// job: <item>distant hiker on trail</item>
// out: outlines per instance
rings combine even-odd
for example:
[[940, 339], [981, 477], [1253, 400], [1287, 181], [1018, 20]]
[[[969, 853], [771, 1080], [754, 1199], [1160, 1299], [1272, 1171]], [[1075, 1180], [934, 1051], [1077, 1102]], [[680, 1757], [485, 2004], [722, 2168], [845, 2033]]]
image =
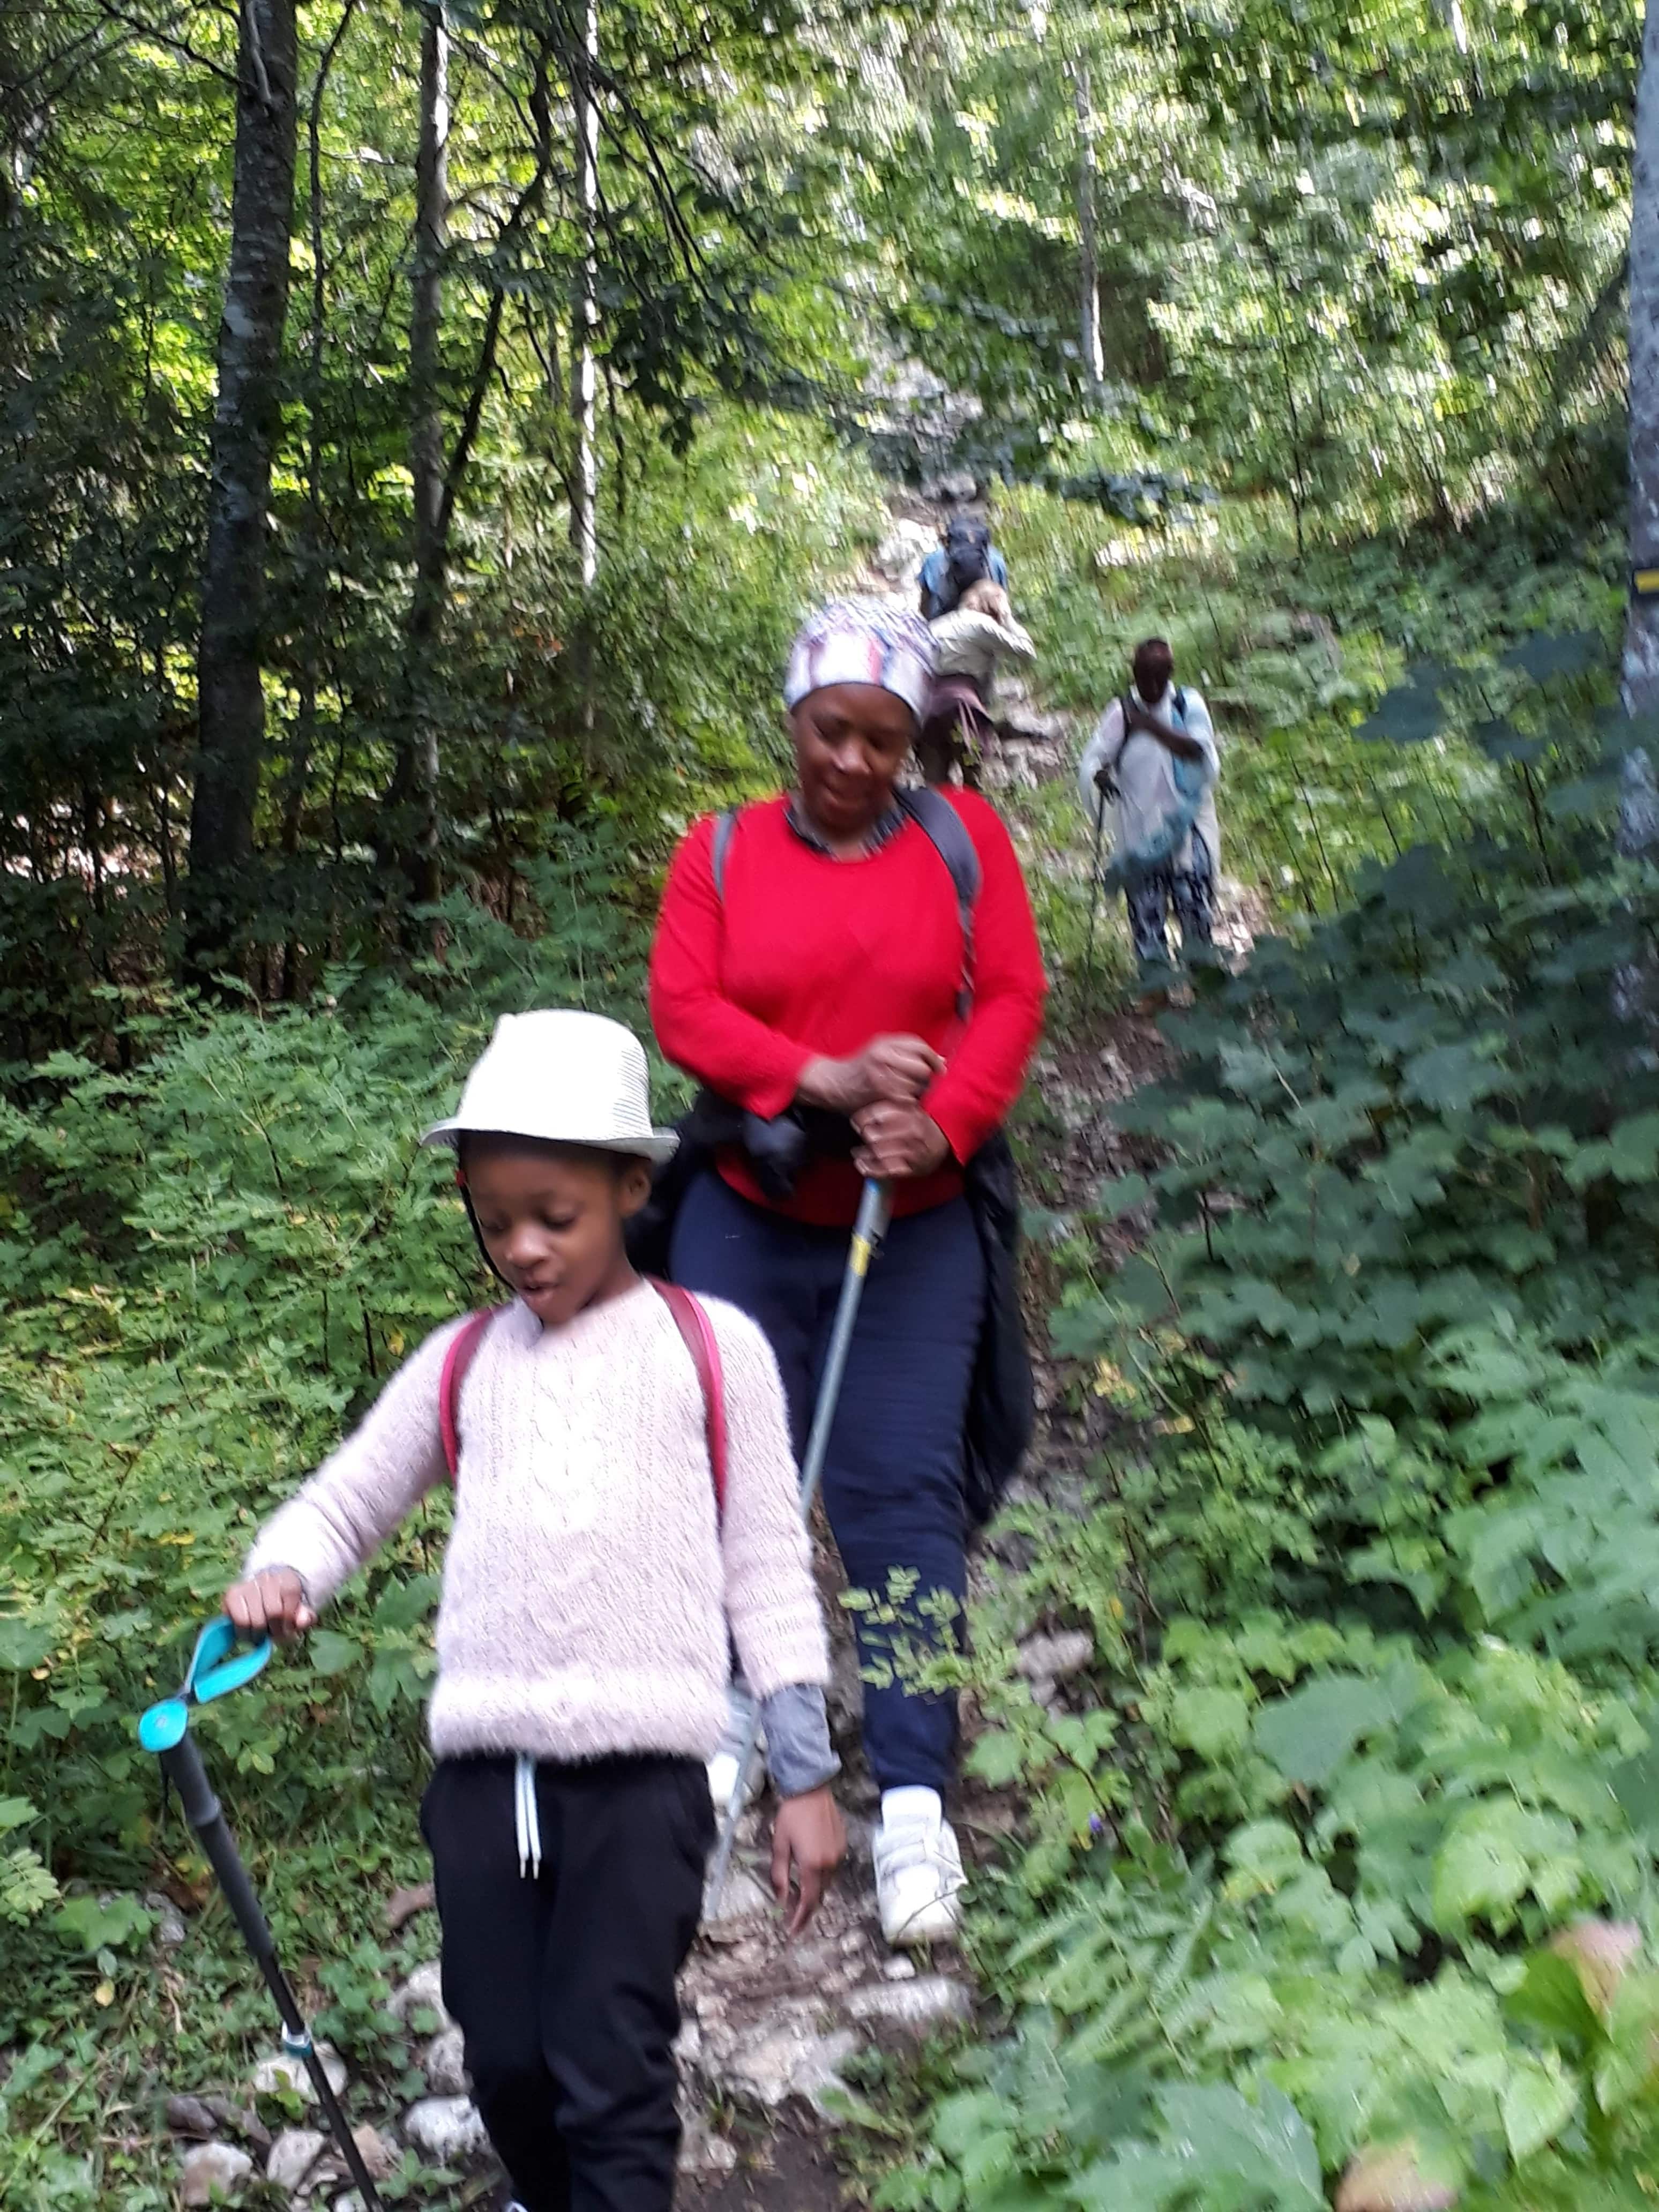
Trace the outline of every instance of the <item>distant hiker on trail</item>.
[[984, 742], [994, 732], [988, 712], [998, 661], [1005, 656], [1034, 659], [1036, 649], [1027, 631], [1014, 619], [1006, 588], [986, 579], [969, 586], [957, 608], [930, 623], [936, 655], [936, 672], [916, 749], [925, 780], [932, 786], [949, 782], [952, 767], [960, 762], [965, 787], [977, 790]]
[[626, 1029], [587, 1012], [546, 1011], [503, 1018], [465, 1083], [458, 1114], [426, 1131], [422, 1143], [452, 1145], [477, 1239], [511, 1303], [437, 1328], [397, 1372], [361, 1425], [259, 1534], [224, 1607], [244, 1633], [293, 1637], [450, 1471], [456, 1505], [444, 1566], [429, 1729], [437, 1764], [421, 1810], [443, 1930], [442, 1997], [461, 2027], [475, 2099], [524, 2212], [671, 2212], [678, 2151], [675, 1977], [696, 1935], [714, 1820], [706, 1765], [725, 1726], [730, 1633], [763, 1706], [772, 1773], [780, 1794], [771, 1872], [781, 1900], [796, 1875], [792, 1929], [809, 1920], [844, 1847], [823, 1695], [828, 1662], [776, 1365], [760, 1328], [731, 1304], [690, 1300], [641, 1279], [625, 1256], [623, 1229], [677, 1139], [650, 1127], [644, 1050]]
[[1025, 886], [1007, 829], [979, 796], [897, 787], [933, 678], [933, 641], [918, 617], [881, 599], [835, 603], [809, 620], [793, 647], [785, 688], [797, 769], [793, 791], [692, 827], [673, 860], [665, 890], [652, 963], [652, 1018], [663, 1053], [708, 1086], [713, 1130], [703, 1165], [679, 1197], [671, 1245], [673, 1279], [744, 1307], [768, 1330], [789, 1396], [798, 1450], [805, 1435], [865, 1176], [889, 1180], [895, 1221], [866, 1281], [824, 1474], [823, 1500], [850, 1585], [884, 1605], [897, 1576], [915, 1594], [898, 1631], [856, 1613], [866, 1751], [883, 1801], [874, 1856], [882, 1927], [890, 1943], [921, 1943], [948, 1936], [957, 1924], [962, 1862], [943, 1804], [955, 1768], [956, 1698], [916, 1691], [893, 1668], [895, 1643], [923, 1648], [953, 1638], [935, 1600], [963, 1604], [968, 1528], [994, 1504], [975, 1486], [975, 1412], [987, 1361], [1025, 1376], [1011, 1249], [1018, 1215], [1001, 1127], [1040, 1031], [1044, 975]]
[[1218, 755], [1207, 708], [1196, 690], [1173, 685], [1174, 656], [1166, 641], [1154, 637], [1137, 647], [1132, 664], [1132, 689], [1103, 713], [1080, 761], [1078, 782], [1091, 827], [1096, 827], [1109, 799], [1115, 803], [1115, 843], [1105, 876], [1123, 887], [1135, 955], [1144, 967], [1153, 969], [1170, 964], [1165, 923], [1172, 906], [1181, 927], [1183, 953], [1211, 945], [1220, 847], [1215, 804]]
[[929, 622], [955, 609], [972, 584], [988, 580], [1007, 588], [1009, 579], [1006, 560], [991, 542], [989, 526], [981, 517], [963, 509], [951, 516], [942, 535], [942, 544], [924, 561], [919, 578], [921, 614]]

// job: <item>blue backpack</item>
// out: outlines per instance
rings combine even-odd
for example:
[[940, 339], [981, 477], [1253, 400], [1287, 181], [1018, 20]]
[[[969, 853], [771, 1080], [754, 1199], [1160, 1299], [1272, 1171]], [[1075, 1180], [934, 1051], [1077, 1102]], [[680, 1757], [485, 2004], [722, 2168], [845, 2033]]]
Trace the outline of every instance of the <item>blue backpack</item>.
[[969, 515], [957, 515], [948, 523], [941, 552], [932, 556], [923, 568], [924, 615], [930, 621], [955, 610], [963, 595], [975, 583], [995, 577], [989, 526], [981, 519]]

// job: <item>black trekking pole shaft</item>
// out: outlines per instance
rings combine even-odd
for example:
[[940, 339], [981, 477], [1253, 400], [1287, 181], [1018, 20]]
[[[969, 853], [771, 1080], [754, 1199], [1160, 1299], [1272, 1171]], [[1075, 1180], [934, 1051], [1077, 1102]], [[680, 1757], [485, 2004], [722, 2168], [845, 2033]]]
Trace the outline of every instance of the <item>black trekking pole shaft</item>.
[[1097, 793], [1091, 864], [1091, 890], [1085, 964], [1085, 976], [1091, 975], [1095, 932], [1102, 885], [1100, 860], [1106, 801], [1104, 793]]
[[186, 1733], [177, 1745], [159, 1753], [161, 1766], [178, 1795], [184, 1814], [208, 1859], [247, 1948], [271, 1992], [293, 2053], [302, 2057], [325, 2117], [367, 2212], [384, 2212], [381, 2203], [293, 1992], [277, 1960], [273, 1936], [193, 1740]]

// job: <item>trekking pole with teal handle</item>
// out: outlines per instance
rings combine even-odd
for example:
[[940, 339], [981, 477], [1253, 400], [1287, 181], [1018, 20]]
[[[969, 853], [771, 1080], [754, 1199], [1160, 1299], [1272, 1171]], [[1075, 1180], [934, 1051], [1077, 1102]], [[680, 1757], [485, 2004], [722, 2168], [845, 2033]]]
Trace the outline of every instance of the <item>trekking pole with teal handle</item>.
[[241, 1647], [233, 1624], [223, 1616], [201, 1631], [180, 1692], [148, 1708], [138, 1722], [139, 1741], [157, 1756], [219, 1883], [246, 1948], [266, 1982], [282, 2019], [283, 2052], [303, 2063], [365, 2212], [383, 2212], [383, 2207], [289, 1984], [280, 1967], [271, 1932], [189, 1729], [191, 1710], [246, 1685], [262, 1670], [272, 1653], [269, 1638]]
[[[886, 1233], [890, 1220], [890, 1194], [886, 1182], [869, 1178], [864, 1182], [801, 1468], [799, 1508], [803, 1519], [809, 1519], [820, 1486], [866, 1278]], [[744, 1809], [758, 1747], [759, 1713], [750, 1703], [731, 1796], [723, 1811], [706, 1893], [710, 1912], [718, 1913], [732, 1856], [738, 1824]]]

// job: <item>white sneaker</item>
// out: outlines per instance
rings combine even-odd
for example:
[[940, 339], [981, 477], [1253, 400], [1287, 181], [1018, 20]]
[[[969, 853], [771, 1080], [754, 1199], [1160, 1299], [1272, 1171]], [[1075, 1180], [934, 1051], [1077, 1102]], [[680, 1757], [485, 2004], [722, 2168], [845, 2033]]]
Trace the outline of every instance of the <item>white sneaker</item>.
[[965, 1881], [958, 1845], [950, 1825], [941, 1820], [884, 1823], [874, 1834], [872, 1849], [883, 1938], [892, 1948], [919, 1947], [954, 1938], [961, 1923], [961, 1894]]

